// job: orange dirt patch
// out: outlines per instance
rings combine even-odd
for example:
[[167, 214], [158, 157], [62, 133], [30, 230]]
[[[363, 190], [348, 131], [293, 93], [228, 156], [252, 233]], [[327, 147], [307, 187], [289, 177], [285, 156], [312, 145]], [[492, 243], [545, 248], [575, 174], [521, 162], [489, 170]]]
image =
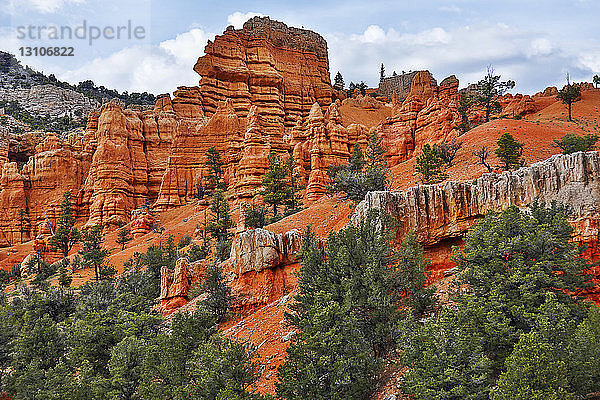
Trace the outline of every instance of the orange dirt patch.
[[290, 343], [291, 336], [295, 330], [285, 322], [285, 312], [289, 312], [289, 306], [295, 293], [291, 293], [245, 317], [226, 322], [220, 328], [225, 337], [234, 338], [238, 341], [256, 346], [257, 350], [255, 361], [262, 372], [259, 378], [253, 387], [257, 392], [273, 394], [278, 377], [277, 370], [284, 362], [286, 357], [286, 350]]
[[342, 125], [347, 126], [351, 124], [363, 124], [369, 128], [378, 125], [381, 121], [390, 116], [392, 112], [392, 107], [384, 106], [378, 109], [367, 109], [346, 104], [341, 106], [339, 109], [342, 119]]
[[[530, 164], [541, 161], [561, 152], [559, 148], [553, 147], [553, 141], [560, 138], [568, 133], [583, 135], [589, 133], [589, 125], [585, 125], [585, 130], [577, 121], [571, 123], [564, 121], [551, 121], [499, 119], [476, 127], [459, 138], [463, 144], [462, 148], [458, 151], [452, 167], [447, 170], [450, 180], [462, 181], [477, 178], [487, 170], [472, 153], [486, 146], [492, 153], [487, 161], [492, 167], [499, 166], [499, 160], [493, 152], [497, 147], [496, 143], [500, 136], [507, 132], [511, 134], [518, 140], [524, 143], [523, 154], [526, 163]], [[413, 158], [393, 167], [391, 172], [392, 189], [404, 190], [419, 183], [419, 176], [415, 171], [415, 159]], [[600, 128], [592, 132], [600, 133]]]
[[304, 230], [306, 226], [310, 226], [317, 236], [324, 238], [331, 232], [339, 230], [348, 223], [354, 209], [355, 204], [351, 201], [345, 200], [339, 195], [332, 197], [325, 195], [305, 209], [278, 222], [267, 226], [264, 228], [277, 233], [283, 233], [293, 229]]

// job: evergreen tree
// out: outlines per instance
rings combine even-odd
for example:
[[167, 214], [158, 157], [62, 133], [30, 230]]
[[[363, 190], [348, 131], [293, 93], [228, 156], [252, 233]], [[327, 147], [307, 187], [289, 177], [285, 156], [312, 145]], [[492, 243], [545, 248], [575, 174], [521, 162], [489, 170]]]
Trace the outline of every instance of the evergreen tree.
[[67, 268], [67, 264], [68, 266], [69, 262], [67, 258], [63, 259], [60, 266], [58, 270], [59, 274], [59, 285], [62, 287], [69, 287], [71, 284], [73, 279], [71, 275], [69, 275]]
[[385, 158], [384, 160], [385, 149], [383, 145], [383, 140], [376, 132], [372, 132], [369, 136], [367, 151], [366, 153], [369, 166], [381, 165], [385, 166]]
[[269, 157], [269, 168], [263, 178], [263, 200], [268, 204], [272, 205], [274, 217], [278, 215], [278, 207], [285, 204], [291, 200], [290, 189], [287, 178], [289, 169], [286, 165], [276, 153], [272, 152]]
[[572, 104], [580, 100], [581, 98], [581, 87], [576, 84], [571, 84], [569, 80], [569, 76], [567, 73], [567, 85], [562, 89], [558, 92], [557, 99], [567, 106], [568, 110], [568, 121], [571, 122], [572, 120]]
[[57, 269], [56, 265], [52, 265], [47, 262], [36, 252], [29, 261], [26, 266], [29, 273], [35, 273], [36, 275], [32, 282], [32, 283], [35, 288], [44, 290], [48, 288], [48, 284], [47, 279], [55, 273]]
[[224, 278], [218, 262], [213, 262], [208, 268], [206, 273], [205, 280], [202, 285], [201, 290], [209, 296], [203, 302], [203, 304], [207, 310], [215, 316], [217, 322], [221, 322], [225, 317], [229, 308], [229, 306], [232, 300], [231, 291]]
[[383, 63], [382, 62], [380, 69], [380, 81], [383, 81], [385, 77], [385, 68]]
[[25, 225], [24, 227], [26, 213], [24, 209], [20, 208], [18, 212], [19, 214], [19, 225], [20, 239], [20, 243], [23, 243], [23, 235], [25, 231]]
[[346, 92], [348, 98], [351, 98], [353, 95], [356, 88], [356, 84], [354, 82], [350, 82], [348, 90]]
[[138, 389], [143, 376], [143, 364], [146, 352], [147, 344], [142, 340], [133, 336], [128, 336], [111, 348], [111, 356], [108, 365], [110, 376], [109, 383], [111, 388], [110, 393], [111, 397], [126, 400], [134, 400], [141, 399], [138, 392]]
[[205, 166], [208, 170], [208, 175], [205, 177], [208, 182], [208, 186], [213, 190], [219, 189], [224, 190], [225, 186], [223, 180], [224, 171], [223, 169], [224, 163], [218, 150], [214, 146], [209, 148], [205, 154], [206, 156]]
[[364, 154], [359, 144], [358, 143], [354, 145], [352, 154], [351, 154], [348, 167], [350, 171], [357, 172], [361, 172], [365, 166], [366, 162], [365, 159]]
[[245, 218], [245, 226], [248, 228], [263, 228], [266, 224], [266, 219], [267, 209], [260, 205], [251, 205], [246, 209]]
[[515, 87], [515, 82], [510, 80], [506, 81], [500, 81], [501, 75], [493, 75], [496, 74], [494, 70], [490, 65], [487, 70], [487, 75], [477, 83], [477, 93], [473, 100], [485, 109], [485, 122], [489, 122], [491, 113], [501, 112], [501, 105], [497, 100], [498, 96], [502, 96], [506, 91]]
[[[402, 392], [420, 399], [443, 398], [488, 399], [497, 384], [497, 398], [514, 398], [540, 390], [544, 394], [550, 386], [560, 393], [582, 394], [574, 383], [586, 376], [567, 363], [571, 356], [572, 333], [585, 317], [587, 305], [577, 300], [589, 285], [590, 275], [586, 272], [590, 266], [581, 256], [581, 249], [570, 241], [572, 229], [567, 220], [565, 208], [554, 204], [548, 208], [535, 201], [529, 214], [512, 206], [501, 213], [490, 213], [470, 231], [466, 238], [463, 251], [455, 251], [458, 270], [457, 287], [464, 288], [452, 294], [452, 307], [445, 308], [438, 316], [427, 321], [423, 325], [406, 323], [405, 340], [401, 342], [404, 364], [408, 367]], [[535, 341], [517, 344], [522, 336], [531, 332]], [[595, 353], [592, 347], [585, 357], [589, 358]], [[553, 364], [557, 359], [565, 362], [564, 366]], [[557, 370], [553, 372], [548, 369], [549, 364]], [[549, 386], [537, 385], [544, 380]], [[544, 341], [552, 347], [546, 349]], [[589, 330], [591, 337], [596, 334]]]
[[175, 245], [173, 236], [170, 234], [165, 244], [161, 243], [149, 246], [145, 253], [135, 253], [133, 257], [133, 264], [136, 269], [146, 268], [150, 273], [157, 286], [160, 287], [161, 271], [162, 267], [165, 266], [171, 269], [175, 268], [177, 257], [177, 250]]
[[506, 170], [510, 170], [522, 166], [524, 162], [521, 157], [523, 150], [523, 143], [517, 141], [511, 134], [507, 132], [502, 135], [497, 142], [498, 147], [495, 152], [499, 159], [503, 164], [503, 168]]
[[436, 148], [429, 145], [430, 144], [425, 144], [422, 150], [422, 154], [416, 157], [416, 171], [421, 174], [421, 179], [424, 184], [431, 184], [438, 183], [448, 178], [448, 176], [444, 171], [444, 161]]
[[600, 85], [600, 77], [599, 75], [595, 75], [593, 78], [593, 82], [595, 85], [597, 89]]
[[498, 385], [491, 395], [491, 400], [570, 400], [575, 398], [567, 390], [566, 362], [558, 358], [551, 345], [546, 342], [535, 332], [530, 332], [521, 335], [519, 340], [511, 354], [506, 360], [506, 371], [498, 378]]
[[338, 90], [343, 90], [344, 88], [344, 82], [342, 74], [338, 71], [334, 79], [334, 88], [336, 88]]
[[363, 399], [373, 390], [375, 378], [382, 359], [395, 345], [394, 331], [399, 315], [398, 310], [399, 294], [403, 288], [393, 267], [396, 258], [392, 250], [391, 240], [394, 232], [387, 217], [372, 209], [358, 227], [350, 226], [328, 237], [325, 251], [309, 228], [306, 232], [300, 257], [302, 268], [299, 275], [299, 287], [292, 314], [287, 315], [288, 320], [301, 332], [294, 337], [288, 352], [288, 358], [279, 371], [280, 381], [277, 386], [277, 395], [287, 399]]
[[362, 200], [368, 191], [379, 191], [386, 190], [388, 184], [387, 177], [388, 169], [384, 158], [385, 148], [383, 147], [382, 140], [376, 133], [372, 133], [369, 138], [369, 144], [366, 150], [366, 161], [365, 155], [358, 144], [355, 145], [347, 166], [331, 166], [328, 171], [331, 182], [328, 188], [328, 192], [332, 193], [343, 192], [346, 198], [356, 201]]
[[461, 93], [459, 96], [459, 102], [457, 108], [457, 110], [461, 118], [461, 122], [455, 128], [459, 130], [461, 134], [463, 134], [470, 130], [471, 127], [469, 119], [469, 113], [473, 105], [473, 98], [466, 94]]
[[213, 194], [210, 210], [212, 214], [211, 219], [207, 224], [206, 227], [207, 232], [218, 242], [227, 241], [230, 237], [229, 229], [234, 226], [230, 213], [230, 209], [226, 199], [225, 198], [222, 190], [217, 189]]
[[360, 94], [364, 96], [366, 94], [366, 90], [368, 87], [364, 81], [362, 81], [354, 87], [357, 89], [359, 89], [360, 93]]
[[78, 242], [80, 238], [80, 234], [75, 225], [75, 218], [72, 214], [72, 208], [71, 195], [70, 191], [64, 192], [64, 194], [61, 206], [61, 214], [58, 221], [54, 235], [49, 240], [49, 244], [57, 248], [62, 252], [64, 257], [67, 257], [69, 252], [74, 244]]
[[436, 303], [435, 287], [426, 287], [426, 283], [429, 276], [429, 270], [430, 262], [424, 258], [424, 251], [422, 246], [418, 243], [416, 234], [411, 230], [403, 239], [402, 244], [398, 252], [398, 262], [396, 266], [398, 280], [401, 284], [400, 289], [400, 294], [403, 300], [404, 306], [416, 316], [421, 316], [426, 312], [431, 310]]
[[564, 358], [569, 362], [567, 369], [572, 376], [570, 380], [571, 388], [573, 388], [575, 393], [581, 396], [600, 391], [600, 308], [593, 306], [589, 310], [587, 318], [580, 323], [574, 331], [569, 346], [565, 349], [568, 353], [568, 357]]
[[556, 139], [554, 141], [554, 146], [562, 149], [564, 154], [571, 154], [575, 152], [584, 151], [582, 152], [592, 151], [595, 147], [596, 143], [598, 140], [598, 134], [588, 134], [584, 136], [578, 136], [569, 132], [568, 134], [564, 135], [560, 140]]
[[83, 231], [82, 240], [82, 247], [79, 253], [81, 254], [84, 265], [89, 268], [94, 267], [95, 278], [97, 281], [105, 276], [105, 261], [110, 252], [102, 247], [103, 239], [102, 231], [103, 229], [102, 225], [97, 225], [86, 229], [88, 230]]
[[285, 202], [286, 210], [286, 215], [292, 214], [300, 210], [301, 201], [301, 197], [299, 193], [300, 189], [300, 177], [296, 169], [296, 163], [292, 154], [288, 159], [286, 163], [287, 172], [288, 180], [288, 194], [287, 198]]
[[249, 386], [256, 382], [260, 374], [257, 364], [251, 361], [255, 351], [250, 347], [229, 339], [213, 336], [201, 346], [197, 347], [193, 354], [190, 372], [191, 377], [192, 399], [239, 400], [268, 400], [270, 396], [263, 396], [249, 391]]
[[117, 237], [116, 242], [117, 244], [121, 244], [121, 250], [124, 250], [127, 243], [134, 239], [130, 236], [131, 231], [127, 228], [121, 228], [117, 233]]

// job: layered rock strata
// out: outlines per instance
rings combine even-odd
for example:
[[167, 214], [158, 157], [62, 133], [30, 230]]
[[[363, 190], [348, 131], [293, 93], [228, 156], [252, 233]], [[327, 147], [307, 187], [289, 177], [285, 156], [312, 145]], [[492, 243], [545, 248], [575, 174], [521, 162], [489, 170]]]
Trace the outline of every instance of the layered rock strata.
[[[536, 198], [546, 203], [554, 201], [570, 206], [572, 212], [570, 219], [574, 228], [573, 239], [581, 244], [590, 244], [589, 254], [597, 254], [597, 244], [600, 237], [599, 223], [600, 219], [600, 156], [598, 152], [578, 153], [568, 155], [556, 155], [546, 160], [518, 170], [504, 172], [500, 174], [488, 173], [473, 181], [461, 182], [449, 182], [433, 185], [424, 185], [413, 187], [404, 192], [371, 192], [358, 205], [352, 217], [354, 223], [364, 218], [368, 210], [372, 208], [382, 209], [389, 213], [397, 223], [398, 235], [402, 237], [411, 230], [415, 232], [420, 243], [431, 249], [462, 238], [474, 222], [484, 217], [488, 210], [499, 211], [511, 206], [528, 207]], [[443, 269], [450, 265], [447, 256], [439, 258], [444, 262], [436, 268]]]
[[205, 113], [210, 114], [215, 112], [220, 102], [228, 98], [232, 99], [232, 105], [239, 117], [245, 117], [249, 112], [252, 105], [256, 105], [258, 114], [265, 119], [264, 129], [276, 146], [281, 142], [285, 126], [291, 128], [299, 117], [305, 117], [313, 104], [317, 102], [324, 108], [331, 103], [333, 91], [330, 83], [327, 44], [323, 37], [312, 31], [290, 27], [283, 23], [264, 17], [254, 17], [245, 23], [242, 29], [236, 30], [232, 26], [205, 47], [205, 55], [200, 57], [193, 69], [202, 76], [200, 83], [200, 94]]
[[[293, 290], [297, 287], [297, 279], [294, 274], [297, 264], [295, 256], [300, 249], [302, 240], [299, 231], [293, 230], [282, 234], [278, 234], [262, 229], [243, 231], [234, 238], [229, 259], [220, 264], [228, 285], [232, 288], [233, 301], [232, 308], [237, 311], [244, 312], [252, 310], [265, 305], [279, 298]], [[189, 301], [189, 290], [192, 284], [202, 282], [208, 261], [204, 260], [192, 263], [188, 262], [187, 258], [182, 258], [177, 261], [174, 271], [164, 266], [161, 271], [161, 290], [159, 298], [159, 309], [164, 315], [169, 314]]]
[[295, 253], [300, 250], [302, 242], [300, 232], [296, 230], [289, 231], [279, 235], [263, 229], [255, 229], [243, 232], [235, 237], [232, 246], [230, 258], [223, 265], [225, 272], [230, 274], [232, 293], [235, 299], [234, 308], [241, 311], [253, 309], [267, 304], [281, 297], [297, 287], [297, 280], [293, 273], [296, 262]]
[[429, 71], [420, 71], [412, 78], [410, 93], [400, 105], [398, 96], [393, 97], [394, 106], [392, 115], [375, 128], [375, 132], [380, 135], [387, 150], [388, 165], [393, 166], [418, 154], [424, 144], [438, 143], [456, 138], [459, 134], [454, 128], [459, 122], [459, 115], [457, 111], [459, 81], [454, 75], [445, 79], [437, 86]]

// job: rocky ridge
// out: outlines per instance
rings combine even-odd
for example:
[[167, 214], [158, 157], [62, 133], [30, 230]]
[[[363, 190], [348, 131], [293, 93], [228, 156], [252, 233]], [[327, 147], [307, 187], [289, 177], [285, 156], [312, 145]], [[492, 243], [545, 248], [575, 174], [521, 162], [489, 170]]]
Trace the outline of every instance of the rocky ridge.
[[[488, 173], [473, 181], [459, 182], [451, 181], [434, 185], [419, 185], [402, 192], [371, 192], [358, 204], [352, 217], [353, 224], [364, 218], [370, 208], [383, 209], [397, 222], [397, 233], [400, 238], [413, 229], [419, 241], [428, 248], [442, 246], [449, 241], [459, 240], [465, 235], [472, 224], [485, 216], [487, 210], [500, 211], [510, 206], [528, 207], [536, 198], [545, 203], [555, 201], [569, 206], [572, 211], [570, 221], [574, 227], [573, 240], [590, 245], [588, 252], [593, 255], [597, 253], [597, 244], [600, 237], [599, 223], [600, 219], [600, 156], [598, 152], [579, 153], [567, 155], [555, 155], [548, 159], [514, 171], [506, 171], [500, 174]], [[440, 265], [433, 265], [434, 269], [443, 270], [451, 266], [446, 253], [445, 261]]]
[[30, 88], [10, 88], [0, 87], [0, 100], [9, 101], [16, 101], [26, 110], [33, 114], [48, 116], [52, 118], [57, 118], [67, 116], [74, 118], [79, 118], [87, 116], [100, 105], [97, 101], [77, 92], [50, 84], [31, 86]]

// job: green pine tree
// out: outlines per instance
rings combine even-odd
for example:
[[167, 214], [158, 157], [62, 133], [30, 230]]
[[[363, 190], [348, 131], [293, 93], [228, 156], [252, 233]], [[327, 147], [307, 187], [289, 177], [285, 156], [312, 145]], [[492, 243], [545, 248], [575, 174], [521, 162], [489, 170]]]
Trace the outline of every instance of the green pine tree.
[[290, 187], [287, 179], [289, 168], [281, 159], [279, 155], [274, 152], [272, 152], [269, 157], [269, 168], [263, 178], [263, 189], [262, 193], [264, 202], [273, 206], [273, 217], [277, 216], [279, 207], [289, 202], [292, 197], [290, 194]]
[[437, 149], [427, 144], [425, 144], [422, 150], [422, 154], [416, 157], [416, 171], [421, 174], [421, 181], [425, 184], [431, 184], [438, 183], [448, 178], [448, 176], [444, 171], [445, 162], [440, 155]]
[[202, 285], [201, 290], [209, 296], [203, 302], [203, 304], [207, 310], [213, 314], [218, 322], [220, 322], [225, 318], [231, 302], [232, 301], [231, 290], [226, 283], [219, 265], [218, 262], [213, 262], [207, 269], [205, 279]]
[[335, 76], [334, 81], [334, 88], [338, 90], [343, 90], [345, 85], [344, 80], [342, 74], [338, 71]]
[[223, 180], [224, 172], [223, 167], [225, 163], [222, 159], [221, 155], [214, 146], [209, 148], [205, 154], [206, 156], [205, 166], [208, 170], [208, 175], [204, 178], [207, 180], [209, 188], [213, 190], [222, 189], [220, 190], [225, 190], [225, 186]]
[[581, 151], [584, 152], [595, 150], [594, 149], [598, 140], [598, 134], [589, 134], [582, 136], [578, 136], [569, 132], [568, 134], [564, 135], [560, 140], [556, 139], [554, 141], [554, 146], [560, 148], [563, 152], [563, 154], [570, 154]]
[[133, 240], [133, 239], [130, 234], [132, 234], [131, 233], [130, 229], [126, 228], [122, 228], [118, 230], [117, 235], [116, 243], [121, 245], [121, 250], [124, 250], [127, 243]]
[[474, 101], [472, 97], [466, 94], [459, 94], [459, 102], [457, 108], [457, 110], [461, 118], [461, 122], [454, 128], [458, 129], [461, 134], [465, 133], [471, 129], [471, 125], [469, 119], [469, 113], [473, 105]]
[[110, 253], [109, 250], [102, 248], [103, 236], [102, 232], [103, 228], [100, 224], [83, 231], [82, 236], [82, 247], [79, 252], [82, 257], [82, 261], [85, 266], [89, 268], [94, 268], [95, 278], [98, 282], [105, 275], [104, 271], [106, 259]]
[[78, 242], [80, 238], [80, 234], [75, 225], [75, 218], [72, 214], [72, 208], [71, 195], [70, 191], [66, 191], [64, 194], [61, 206], [61, 214], [58, 221], [54, 235], [49, 240], [49, 244], [57, 248], [62, 252], [64, 257], [67, 257], [74, 244]]
[[511, 134], [507, 132], [500, 137], [497, 142], [498, 147], [495, 152], [499, 159], [503, 164], [503, 168], [506, 170], [510, 170], [522, 166], [524, 162], [521, 157], [523, 150], [523, 143], [517, 141]]
[[71, 284], [73, 279], [71, 275], [68, 273], [67, 266], [69, 263], [68, 259], [63, 259], [63, 261], [60, 266], [58, 270], [59, 274], [59, 285], [62, 287], [69, 287]]
[[368, 191], [380, 191], [387, 190], [388, 185], [387, 176], [388, 170], [384, 156], [385, 149], [382, 143], [382, 138], [375, 133], [372, 133], [369, 138], [369, 145], [364, 153], [357, 143], [354, 147], [347, 166], [333, 165], [329, 167], [328, 174], [331, 180], [328, 189], [328, 193], [334, 193], [343, 192], [346, 198], [356, 201], [362, 200]]
[[[587, 305], [579, 300], [589, 284], [589, 263], [581, 257], [581, 249], [570, 241], [572, 230], [564, 207], [554, 204], [548, 207], [535, 201], [529, 213], [512, 206], [501, 213], [491, 212], [468, 233], [463, 251], [456, 250], [454, 259], [458, 264], [457, 290], [451, 295], [452, 306], [444, 308], [438, 315], [421, 325], [417, 320], [404, 323], [404, 338], [401, 342], [403, 363], [408, 368], [404, 378], [403, 392], [418, 399], [447, 398], [487, 399], [497, 386], [508, 393], [504, 398], [520, 398], [519, 391], [532, 395], [527, 386], [527, 381], [535, 385], [544, 380], [560, 394], [563, 387], [567, 393], [581, 395], [575, 383], [585, 379], [581, 371], [566, 363], [574, 354], [571, 349], [572, 333], [585, 317]], [[537, 353], [523, 343], [522, 349], [517, 345], [522, 335], [536, 332], [550, 347], [536, 343], [533, 347], [544, 351]], [[549, 355], [556, 355], [565, 365], [555, 365]], [[557, 375], [548, 375], [547, 363], [556, 369]], [[595, 350], [591, 347], [584, 357], [593, 358]], [[600, 388], [596, 383], [585, 389]], [[546, 393], [544, 387], [540, 386], [541, 393]], [[591, 337], [597, 335], [590, 330]], [[528, 353], [533, 357], [527, 361]]]
[[567, 390], [568, 383], [567, 379], [566, 362], [558, 358], [551, 345], [542, 339], [538, 333], [530, 332], [522, 335], [511, 354], [506, 360], [506, 371], [499, 377], [497, 386], [491, 396], [491, 400], [569, 400], [575, 398]]
[[569, 80], [569, 76], [567, 73], [567, 83], [565, 87], [558, 92], [557, 99], [567, 106], [568, 110], [568, 121], [571, 122], [572, 120], [572, 104], [580, 100], [581, 98], [581, 87], [576, 84], [571, 84]]
[[375, 379], [383, 358], [395, 345], [395, 329], [398, 318], [399, 294], [404, 289], [393, 268], [395, 257], [392, 247], [393, 230], [387, 217], [373, 209], [358, 226], [351, 226], [329, 236], [326, 248], [322, 247], [310, 229], [306, 231], [300, 257], [302, 267], [299, 276], [299, 287], [292, 314], [286, 315], [291, 324], [299, 330], [288, 350], [288, 358], [279, 371], [280, 381], [277, 386], [277, 395], [287, 399], [327, 399], [331, 398], [350, 399], [363, 399], [373, 391]]
[[230, 237], [229, 229], [234, 226], [233, 220], [231, 218], [230, 209], [226, 199], [225, 198], [222, 190], [218, 189], [213, 193], [210, 209], [211, 213], [211, 220], [207, 223], [206, 228], [207, 232], [218, 242], [227, 241]]
[[499, 96], [502, 96], [506, 91], [515, 87], [515, 82], [510, 80], [506, 81], [500, 81], [501, 75], [495, 75], [494, 69], [489, 65], [485, 78], [477, 83], [477, 93], [474, 98], [474, 101], [483, 107], [485, 111], [485, 122], [489, 122], [491, 113], [501, 112], [501, 105], [497, 100]]
[[358, 143], [354, 145], [352, 153], [350, 157], [348, 166], [350, 171], [357, 172], [362, 172], [366, 164], [364, 153]]
[[20, 243], [23, 243], [23, 235], [25, 231], [25, 218], [27, 214], [26, 213], [24, 209], [20, 208], [18, 212], [19, 214], [19, 225], [20, 239]]

